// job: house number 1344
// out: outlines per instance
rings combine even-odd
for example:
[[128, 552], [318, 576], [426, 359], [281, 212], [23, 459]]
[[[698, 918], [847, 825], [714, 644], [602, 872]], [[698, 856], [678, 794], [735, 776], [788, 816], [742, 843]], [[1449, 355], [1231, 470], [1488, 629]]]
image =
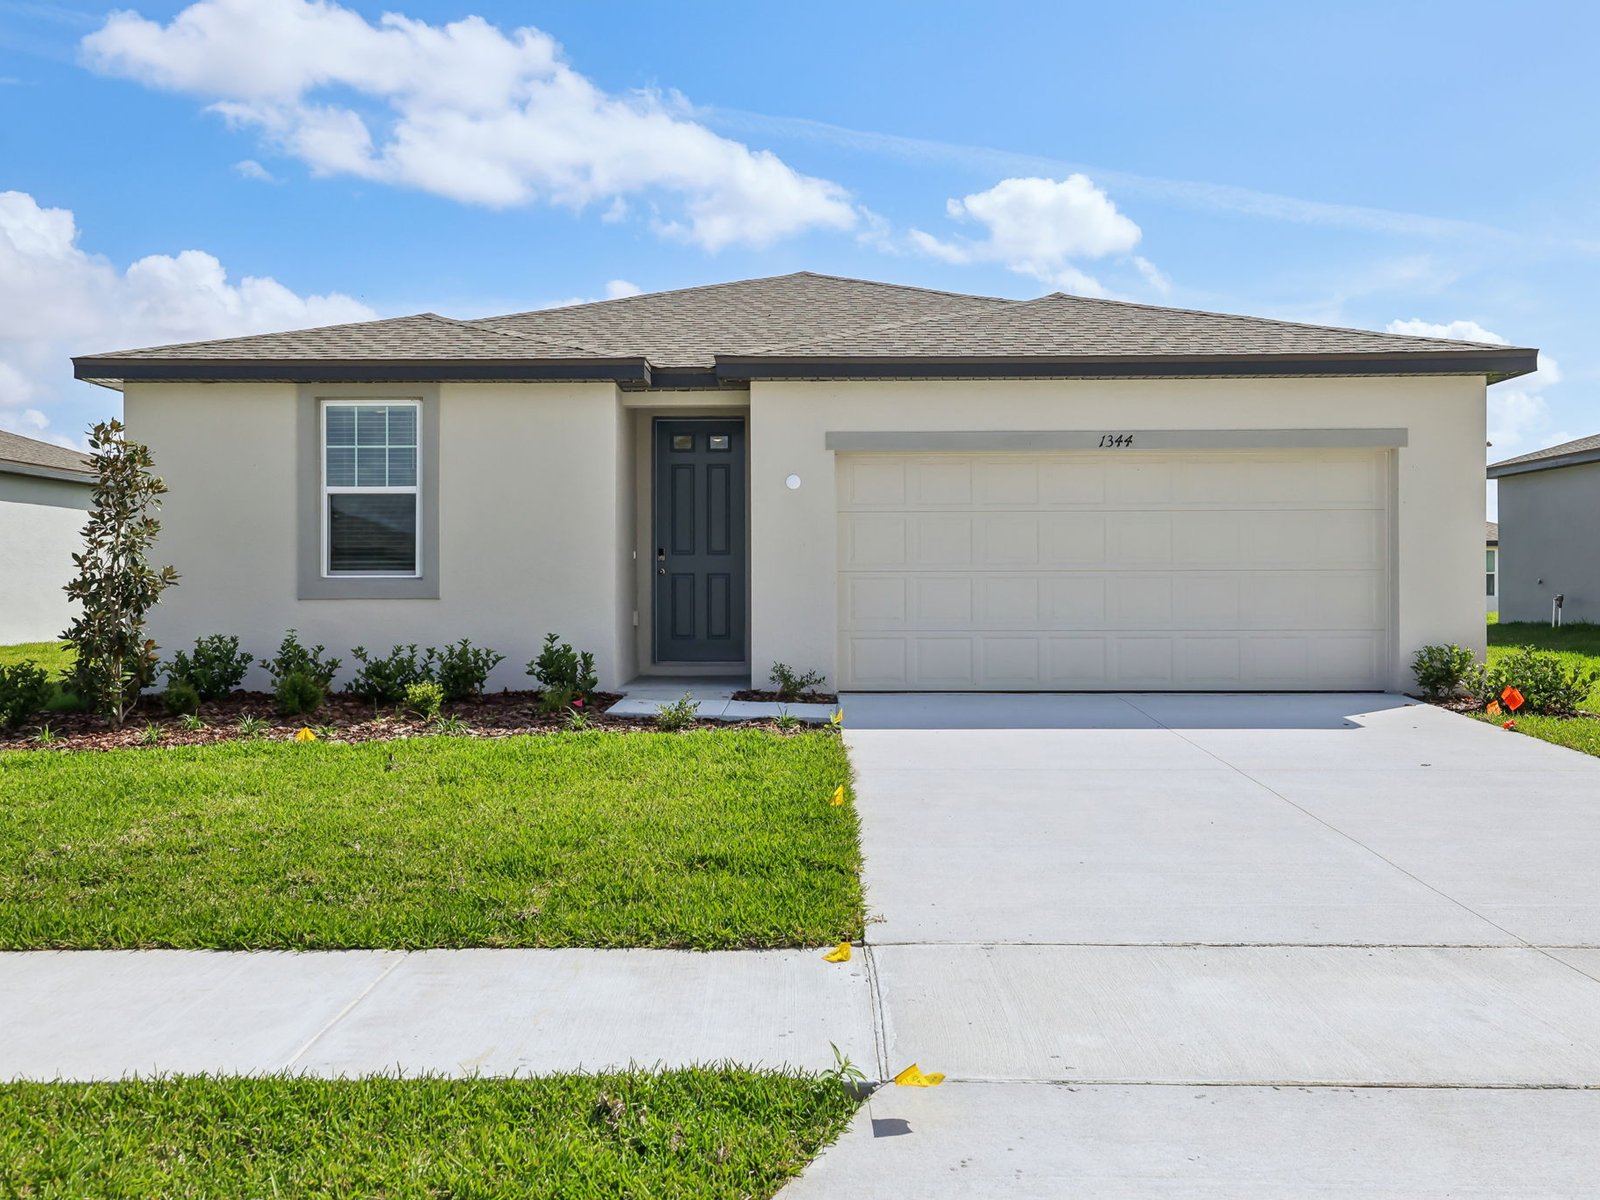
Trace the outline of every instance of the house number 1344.
[[1117, 434], [1102, 434], [1097, 448], [1125, 448], [1132, 447], [1134, 443], [1134, 435], [1125, 433]]

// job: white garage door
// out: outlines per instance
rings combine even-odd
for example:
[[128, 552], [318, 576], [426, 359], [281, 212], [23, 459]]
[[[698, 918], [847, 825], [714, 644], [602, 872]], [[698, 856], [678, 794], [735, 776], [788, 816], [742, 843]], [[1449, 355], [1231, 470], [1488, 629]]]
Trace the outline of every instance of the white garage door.
[[1282, 690], [1378, 688], [1386, 684], [1390, 606], [1388, 453], [1368, 450], [1139, 452], [1115, 451], [842, 453], [837, 456], [841, 686], [883, 690], [1208, 689]]

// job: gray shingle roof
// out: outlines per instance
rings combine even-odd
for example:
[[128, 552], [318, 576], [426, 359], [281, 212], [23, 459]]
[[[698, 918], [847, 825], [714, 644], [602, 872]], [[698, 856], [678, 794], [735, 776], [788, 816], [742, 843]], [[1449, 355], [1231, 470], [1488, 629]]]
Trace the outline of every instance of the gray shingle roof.
[[1483, 350], [1485, 344], [1295, 323], [1263, 318], [1195, 311], [1055, 293], [1034, 300], [1011, 302], [979, 312], [943, 316], [795, 340], [758, 349], [757, 354], [781, 357], [859, 357], [863, 358], [1080, 356], [1093, 357], [1135, 356], [1308, 355]]
[[739, 355], [798, 338], [822, 339], [840, 335], [859, 326], [923, 320], [932, 317], [970, 317], [1012, 306], [1014, 301], [800, 272], [796, 274], [641, 295], [609, 301], [482, 319], [474, 324], [545, 338], [576, 341], [600, 354], [616, 356], [644, 355], [657, 367], [711, 369], [718, 355]]
[[1486, 541], [1490, 543], [1498, 544], [1498, 526], [1497, 522], [1486, 522]]
[[217, 340], [166, 345], [92, 356], [109, 359], [240, 361], [281, 358], [356, 360], [385, 359], [502, 359], [510, 357], [584, 357], [586, 349], [447, 318], [430, 312], [411, 316]]
[[52, 472], [64, 472], [83, 476], [86, 481], [93, 481], [94, 475], [87, 460], [82, 453], [21, 435], [0, 430], [0, 472], [21, 467], [25, 473], [31, 473], [27, 468], [40, 468]]
[[1511, 470], [1503, 473], [1524, 473], [1528, 470], [1547, 469], [1600, 459], [1600, 433], [1506, 459], [1490, 465], [1488, 469], [1491, 478], [1506, 468], [1523, 468], [1523, 470]]
[[1141, 362], [1166, 365], [1152, 373], [1183, 374], [1171, 364], [1196, 363], [1201, 373], [1221, 373], [1217, 364], [1247, 364], [1257, 374], [1294, 359], [1293, 373], [1341, 374], [1341, 361], [1380, 360], [1349, 372], [1482, 374], [1496, 379], [1534, 370], [1534, 350], [1319, 326], [1054, 294], [1030, 301], [1016, 301], [802, 272], [467, 321], [430, 314], [76, 358], [78, 378], [267, 378], [317, 380], [379, 378], [378, 363], [422, 365], [412, 377], [399, 364], [384, 378], [613, 378], [629, 384], [652, 383], [652, 372], [682, 372], [730, 382], [800, 373], [797, 363], [901, 364], [895, 373], [916, 374], [915, 363], [957, 363], [974, 376], [1001, 360], [1035, 374], [1084, 372], [1084, 365], [1115, 360], [1121, 374], [1139, 374]]

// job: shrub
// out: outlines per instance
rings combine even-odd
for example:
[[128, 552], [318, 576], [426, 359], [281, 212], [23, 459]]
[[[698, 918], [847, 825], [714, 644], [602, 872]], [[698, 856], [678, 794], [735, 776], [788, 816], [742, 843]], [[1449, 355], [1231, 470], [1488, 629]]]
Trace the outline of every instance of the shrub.
[[296, 630], [290, 629], [286, 634], [275, 656], [263, 663], [274, 681], [274, 692], [278, 691], [284, 679], [293, 674], [302, 674], [317, 684], [324, 696], [341, 664], [341, 659], [323, 659], [324, 647], [319, 644], [308, 650], [298, 642]]
[[416, 644], [394, 645], [389, 654], [380, 658], [371, 657], [363, 646], [354, 647], [351, 652], [353, 658], [362, 664], [353, 677], [348, 690], [352, 693], [376, 704], [399, 704], [405, 700], [408, 686], [433, 679], [431, 649], [419, 658]]
[[1523, 696], [1524, 702], [1519, 712], [1552, 715], [1564, 715], [1576, 712], [1600, 679], [1600, 671], [1567, 665], [1559, 655], [1523, 645], [1490, 668], [1476, 667], [1465, 682], [1466, 690], [1481, 706], [1498, 699], [1507, 686], [1515, 687]]
[[558, 643], [558, 635], [549, 633], [539, 656], [527, 664], [527, 673], [535, 677], [542, 693], [540, 708], [545, 713], [557, 712], [570, 707], [575, 700], [584, 700], [599, 685], [594, 669], [594, 655], [589, 652], [576, 653], [570, 644]]
[[444, 698], [444, 691], [440, 684], [431, 680], [423, 680], [408, 684], [405, 689], [405, 704], [407, 709], [426, 720], [433, 721], [439, 717]]
[[187, 684], [202, 701], [217, 699], [227, 695], [240, 686], [254, 657], [239, 650], [239, 638], [230, 636], [214, 635], [196, 639], [192, 654], [179, 650], [165, 668], [170, 687], [181, 682]]
[[163, 693], [161, 698], [163, 706], [168, 713], [174, 716], [192, 715], [196, 713], [202, 700], [201, 696], [195, 685], [182, 678], [172, 678], [167, 689]]
[[426, 653], [436, 661], [436, 677], [443, 691], [445, 701], [456, 702], [476, 698], [482, 694], [488, 675], [506, 657], [491, 650], [472, 646], [469, 639], [463, 638], [459, 643], [447, 645], [437, 653], [431, 646]]
[[785, 663], [778, 662], [773, 665], [769, 678], [775, 684], [778, 700], [782, 702], [793, 702], [799, 699], [802, 694], [817, 687], [823, 683], [825, 678], [820, 672], [797, 673]]
[[659, 704], [655, 721], [657, 727], [664, 732], [677, 732], [691, 727], [697, 722], [699, 705], [690, 693], [686, 693], [681, 699], [671, 704]]
[[318, 710], [325, 700], [327, 691], [322, 679], [306, 670], [292, 670], [277, 679], [274, 691], [279, 712], [285, 715], [294, 715], [312, 713]]
[[48, 672], [30, 660], [23, 660], [10, 667], [0, 664], [0, 725], [9, 728], [17, 727], [30, 716], [44, 708], [50, 696], [51, 688]]
[[146, 558], [161, 527], [154, 514], [167, 487], [152, 471], [153, 463], [148, 447], [127, 438], [122, 423], [115, 420], [94, 425], [89, 438], [91, 464], [97, 479], [88, 520], [82, 531], [84, 550], [71, 556], [77, 572], [64, 588], [69, 599], [78, 602], [78, 613], [63, 636], [74, 648], [73, 690], [119, 727], [141, 691], [153, 682], [157, 663], [156, 644], [145, 636], [145, 615], [179, 578], [172, 566], [152, 567]]
[[1474, 652], [1454, 644], [1425, 646], [1416, 652], [1412, 661], [1412, 671], [1423, 694], [1430, 699], [1438, 699], [1454, 695], [1475, 665]]

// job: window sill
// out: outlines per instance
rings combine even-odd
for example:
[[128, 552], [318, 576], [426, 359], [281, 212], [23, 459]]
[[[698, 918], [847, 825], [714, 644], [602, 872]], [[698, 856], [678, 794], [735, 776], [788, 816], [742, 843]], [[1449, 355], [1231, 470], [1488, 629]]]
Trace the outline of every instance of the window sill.
[[298, 598], [303, 600], [328, 599], [438, 599], [440, 594], [437, 580], [426, 577], [339, 576], [335, 577], [318, 577], [301, 580]]

